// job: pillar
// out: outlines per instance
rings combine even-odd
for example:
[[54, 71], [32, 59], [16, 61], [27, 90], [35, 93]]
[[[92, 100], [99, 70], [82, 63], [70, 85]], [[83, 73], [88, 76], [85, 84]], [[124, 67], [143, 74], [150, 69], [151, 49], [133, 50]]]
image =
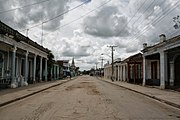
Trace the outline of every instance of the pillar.
[[167, 53], [163, 51], [161, 51], [160, 54], [160, 88], [163, 89], [165, 88], [165, 81], [167, 81]]
[[136, 82], [136, 63], [134, 63], [134, 85]]
[[34, 68], [33, 73], [33, 83], [37, 82], [36, 81], [36, 61], [37, 55], [34, 55], [34, 63], [33, 70]]
[[17, 48], [15, 47], [13, 48], [12, 59], [12, 77], [11, 84], [11, 88], [16, 88], [17, 86], [15, 74], [15, 64], [16, 52]]
[[144, 55], [143, 57], [143, 86], [147, 85], [146, 84], [147, 74], [147, 61]]
[[47, 81], [47, 74], [48, 76], [47, 67], [47, 57], [45, 60], [45, 81]]
[[174, 86], [174, 61], [173, 61], [171, 62], [170, 63], [170, 86]]
[[28, 56], [29, 52], [27, 50], [25, 58], [25, 76], [24, 81], [25, 79], [24, 84], [26, 87], [28, 84], [27, 80], [28, 82]]
[[40, 57], [40, 74], [39, 79], [40, 77], [40, 82], [42, 82], [42, 59], [44, 58]]
[[120, 73], [119, 68], [119, 64], [118, 66], [118, 76], [117, 80], [119, 81], [119, 71]]

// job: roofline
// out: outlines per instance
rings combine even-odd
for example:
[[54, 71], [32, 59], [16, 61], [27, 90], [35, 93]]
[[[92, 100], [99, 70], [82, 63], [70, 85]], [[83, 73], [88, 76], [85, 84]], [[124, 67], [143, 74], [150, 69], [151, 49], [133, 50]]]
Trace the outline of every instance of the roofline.
[[22, 41], [30, 45], [32, 45], [32, 46], [41, 50], [44, 52], [48, 53], [51, 51], [49, 49], [45, 48], [32, 40], [29, 38], [20, 33], [16, 30], [15, 30], [1, 21], [0, 22], [0, 34], [9, 35], [13, 36], [13, 39], [18, 42]]
[[166, 40], [162, 42], [160, 42], [154, 45], [150, 46], [147, 47], [140, 51], [144, 53], [145, 52], [152, 48], [152, 49], [156, 47], [157, 47], [157, 48], [162, 46], [163, 45], [176, 40], [179, 39], [180, 39], [180, 35], [176, 35], [178, 36], [175, 36]]

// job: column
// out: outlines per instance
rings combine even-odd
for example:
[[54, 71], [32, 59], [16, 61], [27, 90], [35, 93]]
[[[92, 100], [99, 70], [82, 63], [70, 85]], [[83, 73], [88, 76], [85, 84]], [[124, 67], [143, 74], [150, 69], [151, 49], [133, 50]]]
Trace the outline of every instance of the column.
[[27, 50], [25, 60], [25, 76], [24, 81], [25, 79], [24, 84], [26, 87], [28, 84], [27, 80], [28, 82], [28, 56], [29, 52]]
[[37, 55], [34, 55], [34, 65], [33, 70], [34, 68], [33, 73], [33, 83], [37, 82], [36, 81], [36, 61]]
[[143, 57], [143, 86], [147, 85], [146, 84], [147, 74], [147, 61], [144, 55]]
[[119, 81], [119, 64], [118, 67], [118, 76], [117, 80]]
[[12, 77], [11, 84], [11, 88], [16, 88], [17, 86], [15, 74], [15, 65], [16, 51], [17, 50], [16, 45], [13, 49], [12, 58]]
[[47, 57], [45, 60], [45, 81], [47, 81], [47, 74], [48, 76], [47, 67]]
[[44, 58], [40, 57], [40, 82], [42, 82], [42, 59]]
[[134, 63], [134, 85], [136, 82], [136, 63]]
[[170, 64], [170, 86], [174, 86], [174, 61], [171, 61]]
[[160, 88], [163, 89], [165, 88], [165, 82], [167, 79], [167, 53], [163, 51], [161, 51], [160, 54]]

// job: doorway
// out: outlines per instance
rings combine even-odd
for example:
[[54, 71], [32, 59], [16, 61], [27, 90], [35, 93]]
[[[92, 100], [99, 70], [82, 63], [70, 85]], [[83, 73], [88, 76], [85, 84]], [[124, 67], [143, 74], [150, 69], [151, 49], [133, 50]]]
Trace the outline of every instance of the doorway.
[[175, 63], [175, 78], [174, 85], [176, 86], [180, 86], [180, 55], [176, 58]]

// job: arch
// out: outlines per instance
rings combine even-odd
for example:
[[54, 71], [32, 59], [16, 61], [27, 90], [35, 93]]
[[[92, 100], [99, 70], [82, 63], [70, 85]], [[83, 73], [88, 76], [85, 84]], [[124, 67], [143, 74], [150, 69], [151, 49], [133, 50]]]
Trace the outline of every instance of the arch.
[[175, 78], [174, 83], [175, 86], [180, 86], [180, 53], [177, 57], [176, 55], [176, 59], [174, 61], [175, 71], [174, 69], [175, 74]]
[[173, 58], [172, 62], [176, 62], [175, 61], [180, 55], [180, 53], [176, 54]]

